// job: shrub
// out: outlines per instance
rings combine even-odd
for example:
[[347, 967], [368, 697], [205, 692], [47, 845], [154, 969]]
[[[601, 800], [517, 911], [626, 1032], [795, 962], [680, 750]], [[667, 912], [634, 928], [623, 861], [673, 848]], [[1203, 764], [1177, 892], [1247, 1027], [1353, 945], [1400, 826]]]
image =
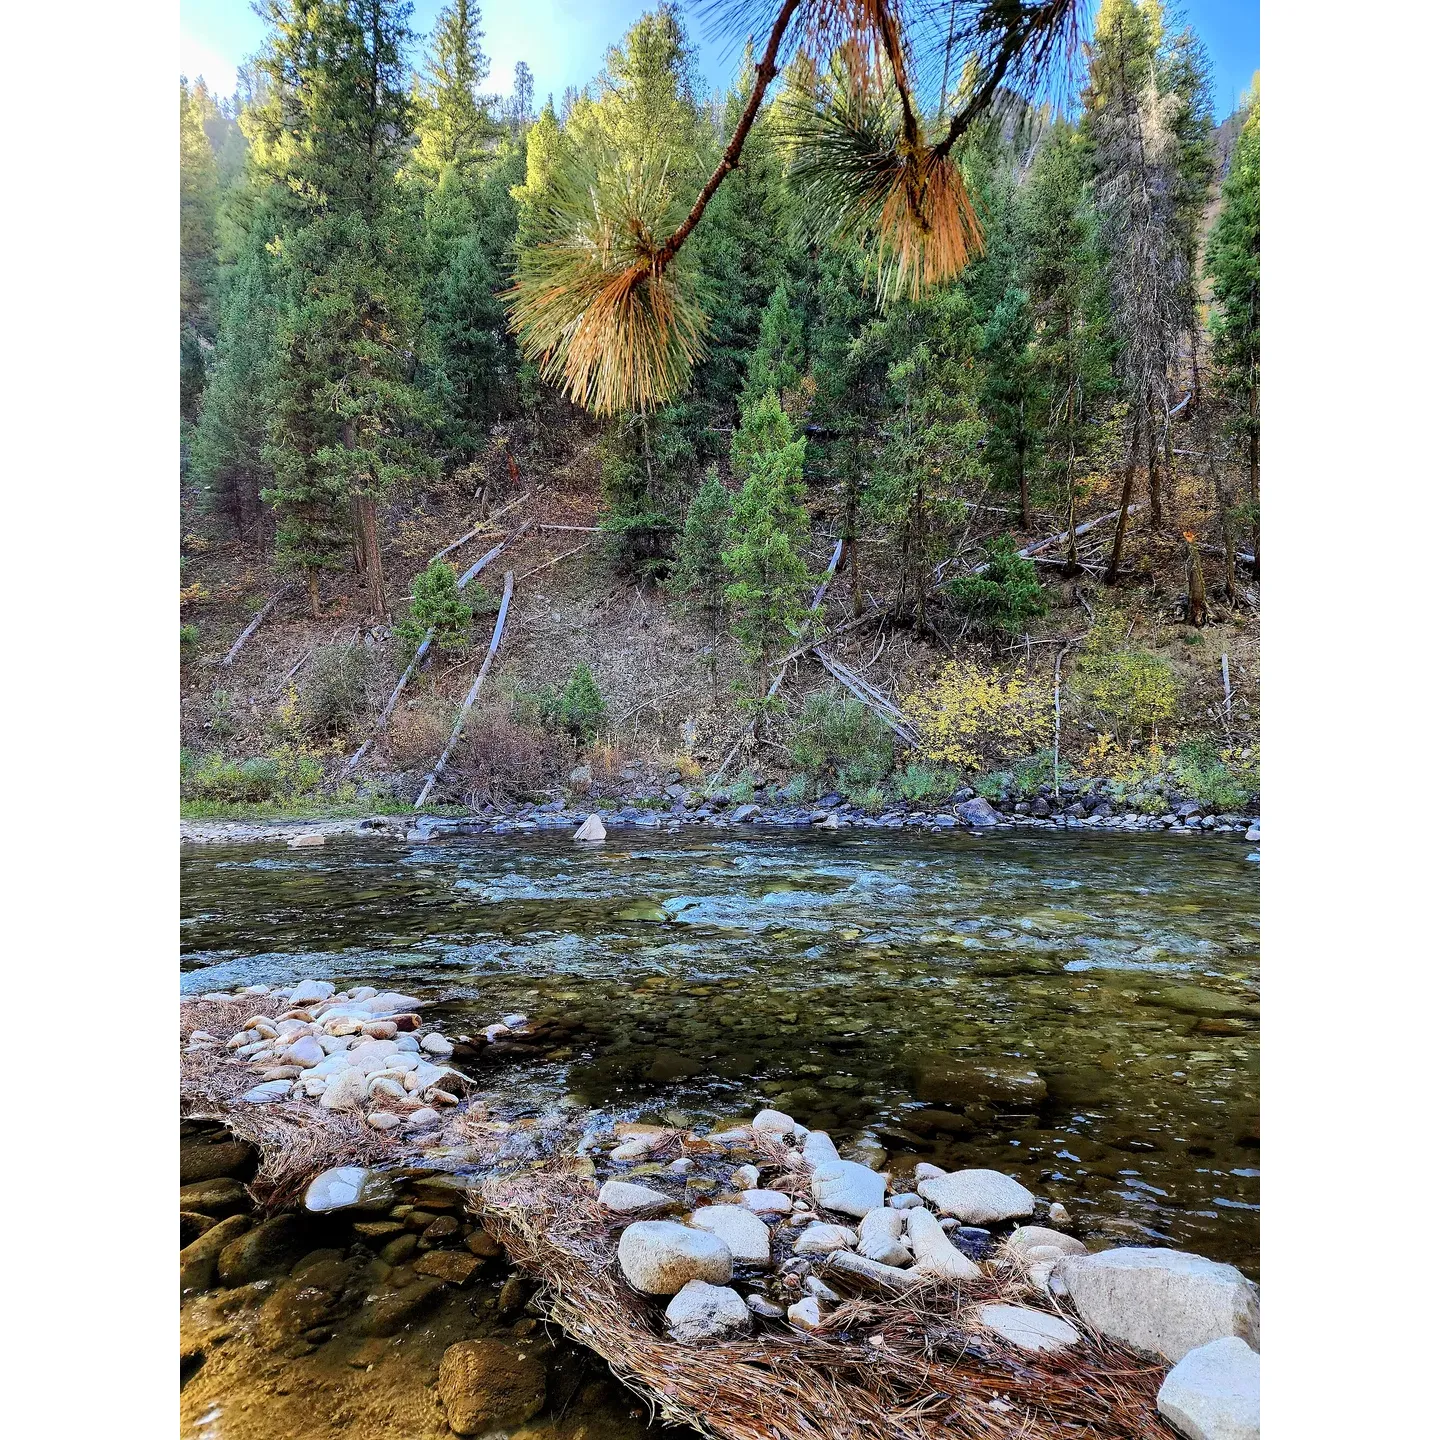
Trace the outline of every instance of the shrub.
[[991, 771], [977, 777], [973, 783], [973, 787], [978, 795], [993, 804], [1001, 799], [1004, 792], [1010, 785], [1012, 777], [1009, 771]]
[[565, 747], [555, 734], [528, 726], [516, 718], [510, 705], [495, 701], [471, 711], [451, 765], [470, 805], [498, 804], [508, 800], [528, 798], [562, 777], [571, 761]]
[[877, 816], [884, 810], [886, 802], [885, 793], [877, 786], [872, 786], [861, 794], [854, 802], [870, 816]]
[[304, 675], [298, 697], [298, 720], [304, 731], [313, 736], [328, 738], [343, 736], [366, 712], [370, 659], [368, 651], [360, 645], [333, 645], [317, 648]]
[[1171, 769], [1183, 792], [1222, 811], [1238, 811], [1246, 807], [1254, 797], [1254, 791], [1232, 770], [1213, 743], [1203, 740], [1189, 740], [1179, 746]]
[[912, 761], [897, 773], [893, 783], [896, 793], [903, 799], [913, 804], [931, 802], [947, 798], [959, 787], [960, 777], [953, 769], [939, 768]]
[[583, 661], [576, 664], [558, 701], [557, 718], [560, 725], [580, 744], [589, 744], [596, 738], [604, 722], [606, 707], [589, 666]]
[[234, 735], [237, 728], [231, 692], [216, 689], [212, 694], [210, 701], [210, 713], [207, 727], [221, 740], [227, 739]]
[[982, 573], [960, 576], [946, 584], [946, 591], [964, 618], [983, 634], [991, 638], [1010, 637], [1023, 633], [1027, 620], [1047, 615], [1049, 606], [1033, 561], [1020, 556], [1011, 537], [1005, 534], [988, 542], [984, 546], [989, 561]]
[[435, 632], [431, 645], [438, 650], [458, 650], [468, 645], [477, 608], [458, 588], [456, 570], [447, 562], [437, 559], [415, 577], [410, 598], [404, 612], [394, 627], [394, 634], [407, 660], [415, 653], [427, 632], [433, 628]]
[[808, 779], [802, 775], [793, 776], [781, 792], [787, 801], [797, 804], [806, 802], [811, 796], [812, 788]]
[[199, 631], [197, 626], [193, 624], [181, 624], [180, 629], [180, 647], [182, 655], [187, 658], [193, 653], [199, 642]]
[[1102, 723], [1127, 747], [1147, 732], [1152, 738], [1177, 712], [1180, 685], [1169, 661], [1156, 653], [1127, 644], [1122, 634], [1120, 617], [1112, 613], [1094, 626], [1078, 660], [1072, 685]]
[[386, 749], [393, 764], [405, 771], [425, 771], [438, 757], [447, 741], [453, 725], [453, 719], [446, 719], [433, 704], [423, 703], [402, 708], [393, 715], [386, 732]]
[[928, 760], [976, 768], [987, 762], [1030, 753], [1046, 736], [1050, 723], [1051, 694], [1048, 688], [1027, 679], [1018, 667], [1010, 676], [984, 671], [971, 662], [948, 662], [929, 687], [909, 697], [905, 706], [920, 728], [922, 755]]
[[292, 747], [280, 747], [268, 754], [240, 761], [230, 759], [218, 753], [207, 755], [198, 762], [182, 754], [182, 796], [186, 799], [215, 801], [229, 803], [259, 803], [294, 798], [314, 789], [323, 777], [322, 767], [313, 757]]
[[747, 767], [723, 792], [728, 798], [731, 804], [746, 804], [754, 801], [757, 785], [757, 779]]
[[1041, 752], [1015, 762], [1010, 769], [1011, 789], [1021, 797], [1031, 799], [1038, 795], [1043, 786], [1052, 782], [1054, 777], [1052, 752]]
[[893, 765], [893, 738], [883, 722], [860, 702], [831, 691], [807, 696], [790, 743], [790, 759], [800, 773], [816, 784], [834, 782], [845, 792], [863, 791], [879, 782]]

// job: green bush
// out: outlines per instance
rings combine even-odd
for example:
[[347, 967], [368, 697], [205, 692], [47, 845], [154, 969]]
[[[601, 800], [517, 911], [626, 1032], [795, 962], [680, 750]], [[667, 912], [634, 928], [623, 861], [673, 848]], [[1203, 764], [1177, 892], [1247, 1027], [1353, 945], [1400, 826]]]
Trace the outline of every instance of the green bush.
[[230, 692], [216, 689], [212, 694], [210, 701], [210, 713], [207, 727], [221, 740], [228, 739], [236, 733], [237, 725], [234, 713], [233, 701]]
[[977, 777], [972, 783], [977, 795], [992, 803], [998, 802], [1013, 778], [1009, 771], [992, 771]]
[[557, 713], [558, 723], [580, 744], [591, 744], [604, 724], [606, 706], [589, 666], [583, 661], [576, 664], [558, 700]]
[[368, 700], [367, 686], [370, 670], [370, 653], [361, 645], [333, 645], [317, 648], [303, 677], [299, 695], [299, 717], [304, 730], [309, 735], [326, 738], [342, 737], [366, 712]]
[[[463, 649], [468, 645], [478, 607], [458, 589], [456, 570], [447, 562], [436, 559], [415, 578], [406, 608], [394, 628], [394, 633], [408, 662], [430, 629], [435, 631], [431, 646], [440, 651]], [[476, 596], [484, 596], [485, 592], [477, 591]]]
[[797, 771], [818, 785], [833, 782], [845, 793], [862, 792], [877, 784], [892, 769], [894, 745], [891, 734], [880, 719], [858, 701], [831, 691], [807, 697], [790, 743], [790, 758]]
[[884, 810], [886, 803], [886, 797], [883, 791], [877, 786], [872, 786], [851, 803], [856, 804], [870, 816], [877, 816]]
[[805, 776], [795, 776], [787, 784], [782, 792], [787, 801], [798, 804], [803, 803], [811, 798], [812, 788], [811, 784]]
[[896, 792], [901, 798], [913, 804], [921, 804], [946, 799], [956, 790], [961, 782], [959, 773], [948, 768], [931, 766], [912, 761], [896, 774], [893, 784]]
[[314, 758], [288, 747], [282, 747], [267, 755], [236, 761], [218, 753], [208, 754], [197, 762], [188, 752], [182, 752], [181, 765], [182, 797], [186, 799], [241, 804], [257, 804], [295, 797], [314, 789], [323, 777], [323, 769]]
[[1223, 812], [1242, 810], [1253, 800], [1255, 791], [1244, 781], [1250, 777], [1237, 776], [1225, 762], [1214, 744], [1203, 739], [1181, 742], [1171, 767], [1180, 788], [1186, 794]]
[[1127, 644], [1118, 613], [1104, 617], [1092, 630], [1081, 653], [1072, 682], [1074, 690], [1092, 708], [1099, 721], [1127, 746], [1143, 735], [1153, 736], [1178, 712], [1179, 684], [1171, 663], [1162, 655]]
[[193, 653], [199, 642], [199, 631], [197, 626], [193, 624], [181, 624], [180, 629], [180, 646], [182, 654], [187, 657]]
[[1024, 799], [1033, 799], [1044, 785], [1050, 784], [1053, 779], [1053, 757], [1051, 753], [1042, 752], [1012, 764], [1010, 772], [1011, 789]]
[[991, 638], [1012, 637], [1024, 632], [1028, 620], [1048, 614], [1048, 603], [1033, 561], [1020, 556], [1011, 536], [1002, 535], [986, 543], [987, 565], [981, 573], [958, 577], [947, 584], [946, 591], [960, 613], [980, 633]]
[[732, 805], [753, 803], [757, 786], [756, 777], [747, 769], [723, 791]]

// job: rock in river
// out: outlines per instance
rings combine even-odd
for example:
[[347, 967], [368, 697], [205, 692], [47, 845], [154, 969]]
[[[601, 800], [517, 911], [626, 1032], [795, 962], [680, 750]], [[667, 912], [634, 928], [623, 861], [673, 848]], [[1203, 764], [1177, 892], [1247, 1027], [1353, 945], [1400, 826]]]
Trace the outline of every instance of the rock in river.
[[622, 1181], [608, 1180], [601, 1186], [598, 1197], [601, 1204], [611, 1211], [624, 1214], [663, 1209], [675, 1203], [670, 1196], [645, 1186]]
[[885, 1176], [853, 1161], [837, 1160], [818, 1166], [812, 1175], [811, 1191], [816, 1204], [859, 1217], [884, 1204], [886, 1184]]
[[771, 1263], [771, 1240], [769, 1227], [753, 1213], [740, 1205], [717, 1204], [704, 1207], [688, 1217], [690, 1224], [718, 1236], [728, 1247], [734, 1260], [739, 1263], [767, 1266]]
[[222, 1251], [250, 1227], [250, 1217], [234, 1214], [207, 1230], [180, 1252], [180, 1283], [182, 1292], [208, 1289], [214, 1282], [218, 1259]]
[[607, 835], [605, 827], [597, 814], [591, 814], [582, 825], [578, 828], [573, 837], [577, 841], [597, 842], [605, 840]]
[[628, 1226], [621, 1236], [618, 1253], [622, 1272], [633, 1287], [644, 1294], [673, 1295], [691, 1280], [700, 1279], [716, 1284], [728, 1284], [732, 1276], [732, 1256], [728, 1247], [717, 1235], [669, 1221], [638, 1221]]
[[953, 1245], [935, 1217], [928, 1209], [914, 1208], [904, 1213], [908, 1226], [908, 1232], [915, 1259], [915, 1268], [919, 1273], [933, 1274], [960, 1281], [979, 1279], [982, 1273], [976, 1264], [965, 1254]]
[[545, 1404], [547, 1375], [544, 1364], [537, 1358], [499, 1340], [465, 1340], [448, 1347], [441, 1359], [437, 1389], [450, 1428], [458, 1435], [471, 1436], [521, 1425], [539, 1412]]
[[796, 1254], [822, 1254], [837, 1250], [853, 1248], [859, 1241], [855, 1232], [843, 1226], [816, 1222], [808, 1225], [796, 1241], [794, 1248]]
[[905, 1228], [904, 1211], [887, 1207], [873, 1210], [863, 1218], [859, 1227], [859, 1253], [868, 1258], [891, 1266], [907, 1266], [911, 1260], [911, 1253], [900, 1241]]
[[951, 1105], [982, 1103], [1029, 1107], [1038, 1104], [1047, 1097], [1046, 1083], [1033, 1069], [1000, 1065], [939, 1062], [919, 1065], [914, 1072], [915, 1092], [918, 1098], [927, 1102]]
[[326, 1170], [314, 1179], [306, 1190], [304, 1202], [306, 1209], [313, 1212], [325, 1212], [349, 1208], [368, 1210], [384, 1210], [394, 1203], [393, 1181], [383, 1173], [356, 1166], [344, 1166]]
[[1166, 1377], [1157, 1397], [1159, 1412], [1190, 1440], [1260, 1440], [1260, 1356], [1238, 1337], [1225, 1337], [1190, 1350]]
[[301, 1246], [302, 1223], [294, 1214], [279, 1214], [261, 1223], [230, 1242], [219, 1254], [217, 1272], [220, 1283], [229, 1287], [243, 1285], [288, 1266], [297, 1256]]
[[1175, 1363], [1196, 1347], [1231, 1335], [1258, 1345], [1259, 1323], [1258, 1290], [1237, 1268], [1184, 1252], [1155, 1248], [1118, 1248], [1091, 1255], [1067, 1257], [1055, 1268], [1081, 1318], [1097, 1330], [1136, 1349], [1156, 1353]]
[[752, 1326], [751, 1311], [735, 1290], [725, 1286], [714, 1285], [698, 1279], [689, 1281], [672, 1299], [664, 1312], [670, 1337], [682, 1343], [696, 1343], [708, 1340], [737, 1338], [750, 1333]]
[[920, 1180], [918, 1192], [944, 1214], [953, 1216], [966, 1225], [990, 1225], [1010, 1218], [1030, 1217], [1036, 1204], [1034, 1195], [1011, 1177], [990, 1169], [969, 1169]]

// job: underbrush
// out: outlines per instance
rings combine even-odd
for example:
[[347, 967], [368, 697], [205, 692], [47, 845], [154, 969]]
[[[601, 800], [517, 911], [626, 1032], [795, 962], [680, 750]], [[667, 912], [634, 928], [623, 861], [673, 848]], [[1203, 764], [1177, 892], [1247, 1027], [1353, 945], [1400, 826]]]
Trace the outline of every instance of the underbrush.
[[266, 803], [293, 803], [317, 789], [324, 777], [323, 767], [316, 757], [296, 747], [281, 745], [264, 755], [241, 760], [232, 759], [218, 752], [198, 757], [187, 751], [181, 751], [181, 801], [253, 806]]

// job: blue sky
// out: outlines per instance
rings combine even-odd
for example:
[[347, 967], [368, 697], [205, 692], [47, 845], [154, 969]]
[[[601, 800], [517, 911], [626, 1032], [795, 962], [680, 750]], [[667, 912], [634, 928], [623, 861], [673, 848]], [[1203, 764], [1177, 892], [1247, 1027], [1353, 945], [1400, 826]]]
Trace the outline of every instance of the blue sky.
[[[599, 71], [605, 49], [656, 0], [501, 0], [487, 6], [481, 1], [486, 51], [493, 61], [489, 89], [507, 94], [516, 61], [525, 60], [535, 74], [537, 98], [553, 92], [557, 100], [567, 85], [583, 85]], [[246, 0], [180, 0], [180, 71], [192, 78], [203, 75], [214, 90], [227, 95], [234, 87], [235, 65], [260, 48], [265, 28]], [[1212, 56], [1217, 117], [1224, 117], [1244, 93], [1259, 65], [1259, 0], [1191, 0], [1171, 10], [1183, 9]], [[693, 2], [683, 5], [692, 37], [699, 42], [701, 70], [709, 84], [722, 87], [730, 81], [738, 58], [735, 44], [706, 42], [705, 26]], [[415, 0], [413, 26], [420, 35], [427, 34], [445, 0]]]

